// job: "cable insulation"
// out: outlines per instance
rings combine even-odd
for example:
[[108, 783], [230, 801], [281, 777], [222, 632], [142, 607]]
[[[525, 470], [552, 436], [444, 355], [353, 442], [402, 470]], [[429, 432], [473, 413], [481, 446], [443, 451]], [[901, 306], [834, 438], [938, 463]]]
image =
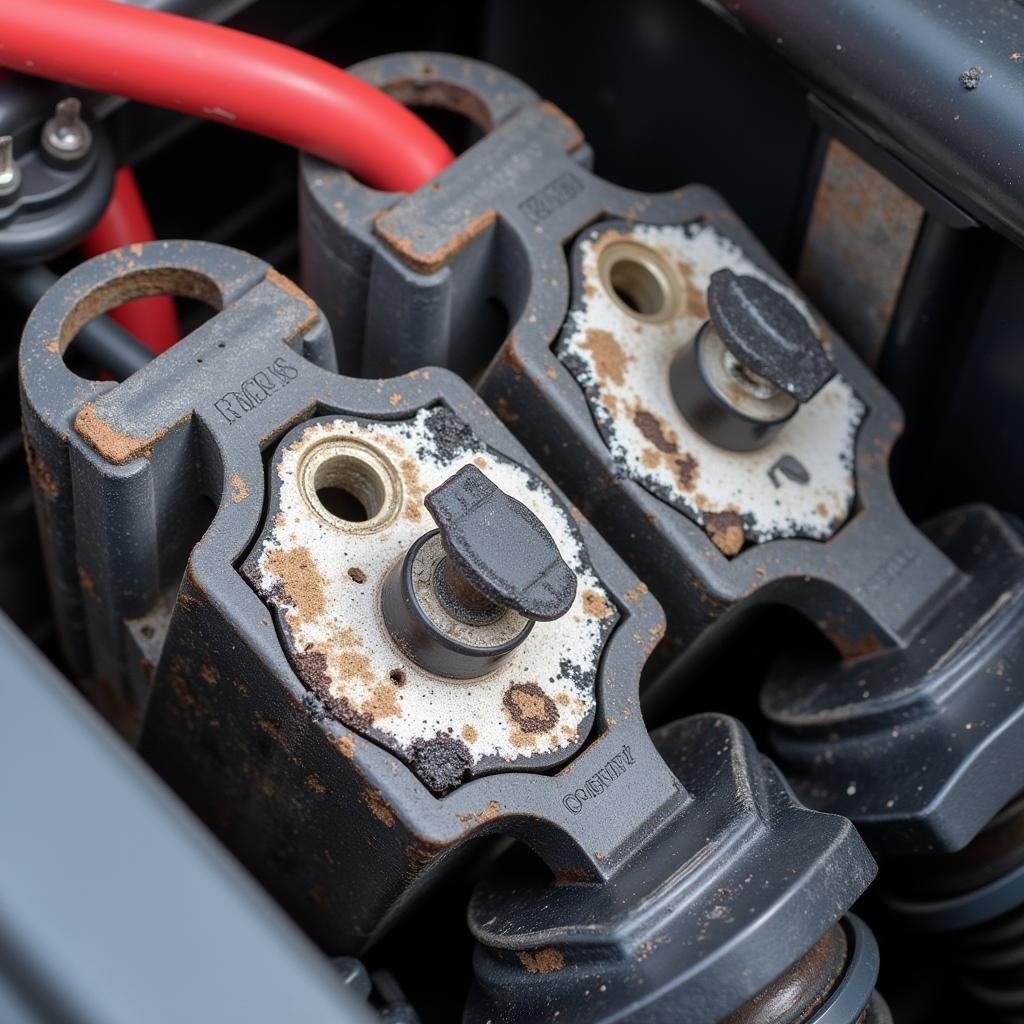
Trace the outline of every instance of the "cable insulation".
[[[154, 240], [155, 234], [132, 169], [124, 166], [117, 171], [113, 192], [109, 203], [102, 217], [82, 243], [82, 254], [88, 258], [114, 249]], [[182, 337], [174, 299], [164, 296], [133, 300], [111, 311], [108, 315], [152, 352], [158, 354], [173, 346]]]
[[[0, 0], [0, 65], [19, 71], [125, 97], [223, 123], [280, 141], [344, 167], [372, 187], [392, 191], [413, 191], [437, 174], [454, 158], [450, 148], [420, 118], [377, 88], [324, 61], [284, 45], [218, 25], [104, 0]], [[201, 179], [202, 153], [196, 153], [196, 174]]]

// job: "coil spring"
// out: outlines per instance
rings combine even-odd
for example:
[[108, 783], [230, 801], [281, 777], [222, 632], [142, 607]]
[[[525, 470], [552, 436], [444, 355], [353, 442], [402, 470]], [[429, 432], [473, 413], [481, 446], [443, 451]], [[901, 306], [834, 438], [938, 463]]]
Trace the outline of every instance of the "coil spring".
[[899, 882], [900, 896], [889, 900], [890, 905], [911, 928], [931, 933], [944, 958], [958, 971], [965, 991], [1007, 1024], [1024, 1024], [1024, 794], [1001, 811], [967, 847], [955, 853], [922, 858], [891, 866]]
[[752, 999], [729, 1016], [722, 1024], [892, 1024], [892, 1018], [884, 1001], [874, 989], [878, 971], [878, 949], [871, 932], [857, 918], [847, 917], [828, 932], [799, 960]]

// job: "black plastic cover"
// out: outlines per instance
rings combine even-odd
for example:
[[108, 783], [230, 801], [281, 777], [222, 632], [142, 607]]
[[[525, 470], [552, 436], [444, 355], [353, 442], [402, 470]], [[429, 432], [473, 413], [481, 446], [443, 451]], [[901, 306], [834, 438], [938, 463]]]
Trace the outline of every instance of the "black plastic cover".
[[725, 345], [742, 365], [768, 380], [803, 403], [813, 397], [834, 375], [836, 371], [821, 343], [800, 311], [782, 294], [757, 278], [723, 269], [712, 274], [708, 290], [708, 305], [712, 322]]
[[576, 594], [576, 576], [561, 557], [557, 547], [544, 525], [525, 505], [503, 492], [475, 466], [468, 464], [424, 498], [424, 504], [439, 527], [445, 550], [474, 588], [496, 604], [511, 608], [532, 620], [548, 621], [559, 618], [569, 610]]

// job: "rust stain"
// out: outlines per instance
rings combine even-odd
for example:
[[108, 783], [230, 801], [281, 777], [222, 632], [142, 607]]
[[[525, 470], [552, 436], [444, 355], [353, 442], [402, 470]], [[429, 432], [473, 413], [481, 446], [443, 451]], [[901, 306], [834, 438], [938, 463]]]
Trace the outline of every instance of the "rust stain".
[[397, 820], [394, 813], [379, 790], [368, 788], [363, 791], [361, 798], [375, 818], [388, 828], [393, 828]]
[[95, 599], [97, 598], [94, 582], [86, 569], [82, 566], [78, 566], [78, 577], [81, 588], [84, 593]]
[[515, 424], [520, 419], [519, 415], [510, 409], [507, 399], [503, 396], [496, 399], [495, 404], [495, 410], [503, 422], [510, 424]]
[[586, 871], [581, 868], [575, 867], [559, 868], [555, 873], [555, 878], [556, 884], [573, 884], [584, 883], [590, 880]]
[[567, 129], [569, 136], [566, 145], [566, 151], [570, 152], [579, 146], [584, 140], [583, 134], [576, 122], [552, 102], [545, 100], [540, 100], [537, 105], [537, 109], [557, 120]]
[[397, 392], [390, 394], [388, 401], [389, 401], [389, 405], [393, 407], [397, 405], [401, 402], [402, 398], [401, 394]]
[[372, 718], [356, 709], [346, 696], [335, 696], [331, 691], [331, 676], [328, 670], [327, 656], [321, 651], [310, 645], [300, 654], [295, 654], [296, 669], [300, 677], [324, 703], [331, 715], [349, 727], [356, 730], [364, 730], [373, 724]]
[[867, 633], [855, 639], [833, 632], [829, 632], [825, 634], [844, 660], [850, 660], [874, 654], [881, 650], [883, 646], [879, 638], [873, 633]]
[[325, 607], [324, 591], [325, 586], [312, 555], [305, 546], [289, 550], [273, 549], [267, 553], [264, 564], [267, 571], [281, 582], [289, 602], [294, 605], [297, 613], [302, 619], [311, 620], [321, 615]]
[[[109, 678], [101, 675], [96, 677], [94, 690], [89, 694], [91, 701], [104, 718], [125, 736], [136, 733], [141, 723], [142, 715], [141, 710], [126, 696], [117, 689]], [[191, 729], [193, 725], [189, 724], [187, 728]]]
[[97, 414], [93, 403], [88, 403], [79, 410], [74, 421], [74, 429], [86, 442], [106, 460], [116, 465], [121, 465], [141, 455], [146, 447], [152, 443], [152, 439], [142, 439], [117, 432]]
[[333, 736], [329, 738], [332, 746], [343, 756], [350, 760], [354, 758], [356, 751], [356, 743], [353, 737], [349, 736]]
[[360, 584], [366, 583], [367, 575], [360, 567], [352, 566], [347, 570], [347, 574], [355, 583]]
[[60, 489], [56, 477], [39, 456], [26, 433], [23, 429], [22, 435], [27, 464], [30, 475], [40, 490], [53, 499], [60, 495]]
[[524, 364], [516, 351], [514, 344], [510, 343], [514, 340], [514, 335], [510, 335], [508, 340], [503, 347], [500, 358], [509, 368], [516, 377], [522, 377], [525, 371]]
[[731, 557], [739, 553], [743, 546], [745, 538], [743, 521], [739, 513], [731, 510], [720, 512], [704, 512], [704, 524], [705, 530], [712, 541], [724, 555]]
[[404, 457], [399, 465], [404, 484], [407, 498], [404, 515], [409, 521], [416, 522], [422, 518], [422, 503], [428, 489], [421, 481], [418, 464], [414, 460]]
[[670, 438], [666, 437], [662, 429], [662, 424], [658, 417], [646, 410], [638, 408], [634, 414], [633, 421], [644, 437], [660, 451], [664, 453], [675, 454], [678, 450], [677, 444]]
[[444, 845], [418, 836], [414, 844], [407, 844], [404, 849], [409, 863], [408, 875], [414, 876], [440, 852], [444, 849]]
[[200, 678], [208, 685], [215, 685], [219, 683], [219, 675], [215, 666], [209, 663], [204, 663], [200, 669]]
[[625, 368], [631, 357], [626, 354], [611, 333], [603, 329], [591, 328], [586, 331], [586, 341], [579, 346], [590, 353], [595, 365], [597, 376], [618, 386], [623, 386]]
[[327, 795], [328, 789], [320, 779], [316, 773], [312, 773], [306, 777], [306, 786], [311, 790], [321, 796]]
[[500, 810], [500, 803], [496, 800], [492, 800], [483, 810], [476, 812], [471, 812], [465, 815], [458, 815], [459, 820], [466, 824], [470, 824], [474, 826], [479, 826], [495, 819], [499, 816]]
[[596, 591], [587, 589], [582, 595], [582, 602], [584, 610], [587, 614], [602, 620], [612, 614], [613, 610], [603, 596]]
[[541, 950], [531, 951], [517, 951], [517, 957], [529, 973], [548, 973], [563, 969], [565, 965], [564, 955], [558, 950], [554, 948], [546, 948]]
[[231, 500], [236, 503], [243, 501], [250, 494], [240, 475], [236, 472], [232, 476], [230, 480], [231, 489]]
[[460, 732], [463, 739], [467, 744], [471, 744], [475, 742], [478, 736], [476, 728], [470, 724], [465, 724]]
[[496, 219], [496, 212], [493, 207], [469, 219], [464, 226], [433, 251], [424, 253], [418, 250], [414, 239], [396, 234], [386, 224], [390, 210], [385, 210], [374, 218], [374, 232], [383, 239], [407, 265], [417, 272], [425, 274], [436, 272], [454, 255], [463, 249], [469, 242], [493, 225]]
[[697, 478], [699, 474], [699, 468], [696, 460], [691, 454], [687, 454], [682, 457], [675, 460], [675, 466], [678, 478], [681, 488], [689, 492], [695, 487]]
[[513, 684], [506, 690], [502, 700], [504, 706], [512, 721], [526, 734], [541, 732], [550, 730], [558, 720], [559, 714], [556, 704], [535, 682]]
[[266, 274], [266, 280], [306, 306], [309, 312], [307, 316], [286, 340], [291, 340], [307, 332], [319, 319], [318, 309], [312, 299], [292, 281], [271, 267]]
[[684, 299], [684, 308], [688, 315], [701, 321], [706, 321], [709, 316], [706, 294], [693, 283], [691, 276], [691, 267], [681, 261], [676, 261], [676, 267], [683, 283], [685, 292]]

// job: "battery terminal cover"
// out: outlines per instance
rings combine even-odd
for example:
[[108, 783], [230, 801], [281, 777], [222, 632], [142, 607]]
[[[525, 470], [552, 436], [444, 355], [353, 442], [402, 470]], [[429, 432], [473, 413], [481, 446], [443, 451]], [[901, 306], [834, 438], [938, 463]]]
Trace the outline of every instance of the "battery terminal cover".
[[[270, 502], [264, 531], [241, 570], [272, 611], [290, 663], [325, 712], [404, 759], [434, 793], [446, 793], [468, 777], [514, 768], [542, 768], [565, 762], [583, 745], [595, 718], [597, 671], [603, 647], [618, 617], [614, 603], [594, 571], [572, 518], [546, 485], [530, 471], [489, 449], [446, 407], [436, 407], [401, 422], [370, 422], [336, 416], [305, 423], [286, 436], [271, 462]], [[528, 618], [510, 606], [476, 620], [437, 601], [437, 565], [446, 553], [424, 501], [432, 491], [451, 498], [452, 488], [468, 478], [477, 491], [521, 506], [553, 546], [547, 560], [565, 602], [540, 612], [565, 612], [543, 622], [527, 600]], [[430, 565], [424, 570], [415, 557], [410, 585], [421, 602], [463, 645], [507, 646], [490, 670], [470, 677], [428, 671], [390, 627], [383, 598], [413, 549], [425, 549]]]
[[[783, 538], [829, 539], [848, 518], [855, 495], [854, 448], [865, 408], [849, 383], [830, 367], [828, 332], [799, 295], [750, 259], [737, 244], [704, 222], [652, 225], [605, 222], [580, 235], [574, 250], [573, 304], [555, 353], [582, 386], [599, 430], [621, 472], [702, 526], [723, 555], [735, 556], [748, 544]], [[717, 324], [708, 300], [714, 278], [729, 297], [738, 290], [743, 300], [766, 295], [786, 316], [772, 319], [798, 328], [795, 337], [780, 339], [815, 360], [809, 373], [807, 358], [788, 367], [775, 358], [752, 359], [752, 351], [740, 351], [748, 367], [735, 366], [736, 336], [751, 331], [728, 330], [730, 346], [719, 346], [724, 361], [720, 381], [709, 381], [736, 405], [736, 421], [749, 421], [751, 437], [717, 436], [680, 407], [679, 359], [713, 328], [761, 326], [758, 336], [766, 334], [763, 311]], [[718, 312], [740, 307], [743, 312], [753, 302], [718, 303]], [[761, 377], [785, 371], [778, 387]]]

